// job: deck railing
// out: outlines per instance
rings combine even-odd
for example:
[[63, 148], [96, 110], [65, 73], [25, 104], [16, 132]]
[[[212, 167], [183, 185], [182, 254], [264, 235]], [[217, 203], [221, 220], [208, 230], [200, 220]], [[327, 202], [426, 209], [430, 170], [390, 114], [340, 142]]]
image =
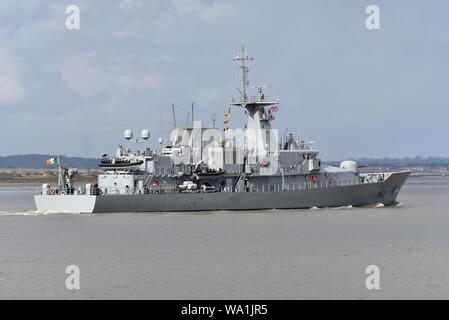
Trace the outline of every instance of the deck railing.
[[232, 98], [228, 101], [232, 104], [258, 104], [256, 103], [263, 104], [278, 104], [280, 100], [280, 98], [279, 97], [255, 96], [247, 96], [246, 101], [241, 98]]
[[269, 192], [292, 191], [296, 191], [310, 189], [328, 188], [335, 187], [348, 186], [362, 183], [357, 179], [342, 179], [340, 180], [332, 180], [332, 182], [328, 181], [312, 182], [290, 183], [280, 184], [258, 185], [249, 186], [247, 192]]
[[[226, 187], [217, 189], [216, 192], [249, 192], [253, 193], [260, 192], [271, 192], [294, 191], [338, 187], [355, 185], [364, 183], [357, 179], [341, 179], [337, 180], [312, 182], [290, 183], [278, 184], [256, 185], [247, 186], [245, 191], [235, 187], [231, 188]], [[52, 188], [46, 190], [45, 194], [50, 195], [103, 195], [101, 196], [116, 195], [145, 194], [169, 194], [180, 193], [180, 189], [175, 186], [154, 186], [143, 189], [132, 188], [128, 188], [124, 190], [109, 188], [102, 190], [98, 188], [92, 188], [88, 190], [84, 187], [73, 188], [72, 190]], [[203, 192], [199, 189], [183, 193], [194, 193]], [[42, 195], [44, 190], [38, 189], [36, 194]]]

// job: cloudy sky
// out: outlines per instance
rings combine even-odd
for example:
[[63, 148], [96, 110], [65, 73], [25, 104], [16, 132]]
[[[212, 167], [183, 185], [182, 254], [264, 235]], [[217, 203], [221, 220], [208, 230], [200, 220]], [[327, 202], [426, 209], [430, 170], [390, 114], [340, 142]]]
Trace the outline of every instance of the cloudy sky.
[[[449, 1], [371, 0], [270, 0], [161, 0], [31, 1], [1, 0], [0, 5], [0, 155], [31, 153], [65, 154], [72, 156], [93, 156], [112, 151], [122, 140], [123, 129], [132, 128], [136, 134], [145, 127], [151, 130], [153, 144], [160, 137], [166, 137], [172, 128], [171, 103], [176, 105], [178, 125], [185, 125], [191, 101], [195, 103], [196, 118], [211, 126], [211, 115], [216, 114], [220, 127], [223, 114], [228, 110], [227, 99], [238, 94], [239, 72], [232, 59], [244, 38], [250, 54], [255, 57], [250, 74], [251, 85], [271, 85], [266, 94], [282, 98], [275, 126], [300, 134], [303, 139], [315, 141], [324, 159], [338, 159], [354, 157], [394, 157], [424, 155], [448, 156], [449, 82]], [[370, 3], [380, 7], [380, 30], [367, 30], [365, 9]], [[77, 4], [80, 10], [80, 30], [66, 30], [66, 6]], [[232, 126], [242, 126], [243, 118], [241, 110], [232, 109]]]

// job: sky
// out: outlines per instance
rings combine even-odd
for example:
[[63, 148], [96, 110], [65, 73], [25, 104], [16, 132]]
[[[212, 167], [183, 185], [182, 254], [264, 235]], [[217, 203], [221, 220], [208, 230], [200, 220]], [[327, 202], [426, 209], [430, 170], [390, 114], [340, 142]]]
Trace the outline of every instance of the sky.
[[[173, 126], [171, 104], [175, 103], [178, 126], [186, 124], [191, 102], [195, 103], [195, 119], [202, 121], [204, 126], [212, 126], [211, 115], [216, 114], [218, 127], [222, 127], [223, 115], [229, 110], [228, 99], [238, 95], [240, 72], [232, 59], [239, 51], [243, 39], [250, 55], [254, 57], [249, 74], [251, 85], [268, 85], [266, 96], [280, 96], [279, 111], [271, 126], [298, 134], [306, 141], [314, 140], [323, 160], [334, 160], [364, 157], [448, 156], [449, 118], [448, 86], [449, 82], [449, 1], [375, 0], [224, 0], [97, 0], [93, 1], [1, 0], [0, 8], [0, 155], [39, 153], [91, 157], [114, 152], [117, 145], [123, 143], [123, 131], [130, 127], [136, 136], [144, 127], [151, 131], [150, 145], [156, 146], [159, 136], [167, 139]], [[66, 7], [73, 4], [80, 7], [80, 29], [66, 29]], [[367, 30], [365, 8], [370, 5], [379, 6], [379, 30]], [[231, 127], [243, 127], [244, 115], [240, 108], [232, 107]]]

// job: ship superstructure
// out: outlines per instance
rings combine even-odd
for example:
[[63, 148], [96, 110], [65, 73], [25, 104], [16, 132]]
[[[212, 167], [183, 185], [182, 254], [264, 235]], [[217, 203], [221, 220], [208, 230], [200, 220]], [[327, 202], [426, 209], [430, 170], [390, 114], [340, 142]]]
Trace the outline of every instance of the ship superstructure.
[[350, 205], [361, 206], [379, 203], [390, 205], [394, 203], [400, 189], [410, 172], [360, 173], [358, 164], [353, 161], [343, 161], [339, 167], [322, 166], [318, 151], [313, 144], [297, 138], [291, 133], [281, 137], [271, 125], [279, 108], [279, 98], [265, 97], [264, 86], [257, 86], [257, 95], [249, 96], [248, 63], [255, 60], [248, 56], [243, 45], [241, 52], [235, 59], [242, 71], [242, 84], [239, 97], [230, 100], [231, 107], [240, 109], [246, 113], [246, 125], [244, 129], [230, 130], [226, 126], [224, 132], [214, 128], [204, 128], [199, 121], [193, 121], [190, 128], [177, 128], [172, 132], [170, 141], [157, 150], [148, 149], [146, 142], [150, 137], [149, 130], [143, 129], [140, 137], [145, 143], [143, 149], [132, 150], [130, 142], [134, 139], [130, 129], [125, 130], [126, 146], [120, 145], [113, 156], [103, 155], [99, 166], [105, 171], [98, 176], [98, 184], [73, 187], [67, 170], [59, 172], [65, 176], [58, 180], [66, 182], [55, 187], [45, 184], [35, 198], [38, 210], [82, 212], [233, 210], [283, 208], [301, 208]]

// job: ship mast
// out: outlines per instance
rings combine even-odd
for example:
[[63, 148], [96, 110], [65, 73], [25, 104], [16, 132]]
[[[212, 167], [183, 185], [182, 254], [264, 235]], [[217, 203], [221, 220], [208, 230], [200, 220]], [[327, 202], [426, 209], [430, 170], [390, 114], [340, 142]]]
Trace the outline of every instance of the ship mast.
[[244, 42], [242, 42], [241, 52], [241, 56], [236, 56], [233, 60], [237, 62], [242, 70], [242, 90], [238, 89], [241, 95], [241, 100], [242, 102], [246, 102], [248, 101], [247, 92], [247, 88], [249, 85], [248, 75], [249, 69], [246, 65], [246, 62], [254, 61], [254, 57], [249, 57], [246, 52]]
[[277, 107], [273, 108], [269, 108], [272, 106], [276, 106], [279, 102], [279, 98], [275, 99], [266, 98], [262, 88], [266, 88], [266, 86], [256, 86], [260, 95], [254, 96], [248, 95], [249, 82], [248, 77], [249, 69], [247, 63], [253, 61], [254, 57], [249, 57], [246, 52], [244, 43], [242, 43], [241, 54], [233, 59], [239, 66], [242, 71], [242, 88], [237, 90], [240, 92], [240, 98], [230, 100], [230, 105], [242, 107], [246, 109], [246, 123], [245, 148], [248, 153], [263, 157], [270, 153], [270, 144], [271, 146], [270, 133], [271, 127], [270, 122], [274, 119], [273, 110], [277, 111]]

